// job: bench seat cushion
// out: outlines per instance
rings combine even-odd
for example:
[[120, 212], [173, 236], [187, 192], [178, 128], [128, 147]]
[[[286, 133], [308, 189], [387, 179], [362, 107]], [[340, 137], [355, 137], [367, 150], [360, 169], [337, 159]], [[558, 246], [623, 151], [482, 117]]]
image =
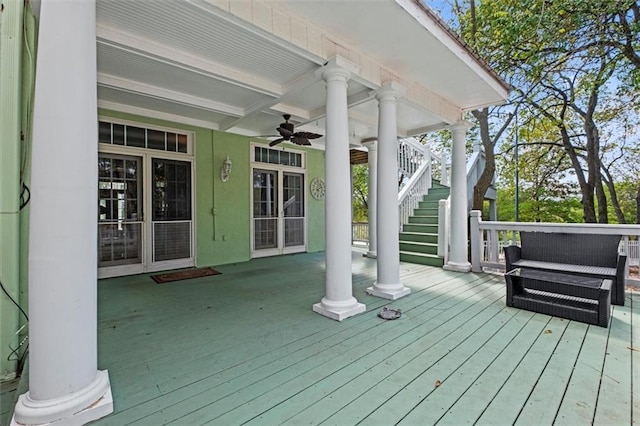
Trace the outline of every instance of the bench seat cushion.
[[617, 272], [616, 268], [597, 266], [579, 265], [558, 263], [521, 259], [512, 263], [512, 267], [517, 267], [541, 269], [545, 270], [562, 272], [607, 277], [616, 277]]

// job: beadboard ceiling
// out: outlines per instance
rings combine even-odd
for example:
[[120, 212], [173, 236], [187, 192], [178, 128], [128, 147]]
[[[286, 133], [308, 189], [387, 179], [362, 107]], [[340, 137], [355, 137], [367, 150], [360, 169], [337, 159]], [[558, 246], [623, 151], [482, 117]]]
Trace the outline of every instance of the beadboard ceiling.
[[[415, 0], [361, 0], [346, 1], [318, 0], [99, 0], [97, 4], [98, 67], [98, 94], [101, 107], [253, 136], [272, 133], [287, 112], [299, 129], [323, 133], [326, 96], [324, 83], [317, 71], [331, 56], [339, 55], [356, 64], [360, 70], [349, 83], [348, 94], [351, 144], [357, 145], [361, 139], [377, 136], [377, 102], [372, 95], [386, 79], [402, 79], [413, 93], [398, 104], [398, 124], [400, 136], [442, 127], [458, 118], [462, 110], [502, 102], [506, 96], [505, 85], [443, 29], [436, 19]], [[324, 143], [322, 137], [313, 143], [320, 146]]]

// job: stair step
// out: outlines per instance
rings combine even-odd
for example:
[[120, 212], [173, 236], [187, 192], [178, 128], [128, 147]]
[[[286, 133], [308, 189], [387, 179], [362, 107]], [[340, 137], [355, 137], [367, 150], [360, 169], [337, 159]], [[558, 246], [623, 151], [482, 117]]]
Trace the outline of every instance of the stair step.
[[437, 236], [438, 230], [438, 225], [430, 224], [415, 224], [412, 223], [408, 224], [404, 224], [403, 228], [403, 232], [415, 232], [419, 233], [436, 234]]
[[434, 188], [436, 189], [431, 188], [425, 196], [427, 197], [440, 198], [445, 198], [449, 196], [451, 191], [447, 188]]
[[437, 255], [438, 248], [438, 244], [436, 243], [409, 242], [400, 241], [400, 252], [415, 253], [426, 254]]
[[401, 232], [399, 236], [400, 242], [413, 242], [432, 243], [437, 244], [438, 240], [438, 235], [435, 233], [406, 232]]
[[423, 209], [437, 209], [439, 205], [437, 200], [429, 200], [425, 201], [420, 201], [418, 204], [418, 208]]
[[407, 221], [411, 224], [432, 224], [437, 225], [438, 223], [438, 216], [410, 216]]
[[435, 255], [417, 253], [413, 253], [400, 251], [400, 261], [438, 267], [442, 267], [444, 264], [443, 258]]
[[438, 208], [415, 208], [413, 212], [413, 216], [438, 216]]

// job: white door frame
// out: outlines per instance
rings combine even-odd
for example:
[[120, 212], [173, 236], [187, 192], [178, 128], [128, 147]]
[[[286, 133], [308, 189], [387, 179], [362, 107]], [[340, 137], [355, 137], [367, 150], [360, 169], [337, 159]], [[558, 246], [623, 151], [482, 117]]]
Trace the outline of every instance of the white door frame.
[[[143, 219], [141, 240], [142, 246], [142, 263], [98, 268], [98, 278], [104, 278], [190, 267], [195, 266], [195, 231], [196, 227], [195, 196], [196, 192], [195, 183], [195, 160], [192, 154], [177, 153], [166, 151], [141, 148], [127, 147], [117, 145], [99, 144], [99, 155], [104, 154], [110, 155], [114, 154], [142, 158], [142, 185]], [[153, 262], [153, 231], [152, 208], [152, 158], [181, 161], [191, 164], [191, 237], [190, 258]], [[113, 122], [119, 124], [132, 124], [140, 127], [153, 129], [154, 127], [143, 124], [117, 121], [106, 119], [105, 121]], [[176, 131], [168, 128], [155, 128], [166, 131]], [[178, 131], [183, 134], [188, 132]]]
[[[305, 152], [287, 148], [287, 151], [302, 155], [302, 167], [295, 167], [255, 161], [254, 155], [256, 146], [268, 148], [261, 144], [251, 144], [250, 187], [250, 234], [251, 258], [255, 258], [294, 253], [306, 252], [308, 245], [308, 188]], [[255, 221], [253, 211], [254, 202], [253, 179], [254, 170], [276, 171], [276, 188], [278, 196], [277, 235], [277, 248], [256, 249], [255, 244], [254, 225]], [[302, 190], [304, 195], [303, 240], [303, 244], [289, 247], [285, 247], [284, 240], [284, 222], [285, 220], [283, 208], [283, 179], [284, 173], [292, 173], [302, 175], [303, 181]]]

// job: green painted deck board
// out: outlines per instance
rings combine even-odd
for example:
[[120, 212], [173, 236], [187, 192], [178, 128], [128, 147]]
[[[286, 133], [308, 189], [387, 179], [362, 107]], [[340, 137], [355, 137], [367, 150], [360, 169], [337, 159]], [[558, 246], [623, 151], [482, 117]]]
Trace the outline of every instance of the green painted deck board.
[[487, 407], [478, 420], [477, 424], [490, 425], [503, 425], [515, 423], [524, 405], [528, 399], [540, 376], [559, 341], [565, 328], [570, 322], [554, 318], [545, 329], [540, 331], [537, 336], [532, 336], [533, 343], [524, 358], [522, 358], [516, 370], [511, 374], [498, 393], [488, 401]]
[[441, 418], [441, 423], [455, 425], [475, 422], [482, 414], [487, 405], [487, 399], [495, 396], [516, 368], [535, 340], [535, 336], [539, 335], [548, 325], [550, 318], [544, 315], [533, 315], [530, 320], [526, 322], [517, 335], [505, 345], [500, 354], [491, 362], [455, 402]]
[[573, 370], [574, 365], [589, 325], [575, 322], [570, 322], [564, 331], [562, 336], [536, 384], [517, 420], [516, 424], [526, 425], [537, 424], [552, 424], [555, 420], [558, 408], [562, 401]]
[[591, 423], [595, 413], [602, 368], [604, 361], [609, 330], [601, 327], [590, 325], [582, 345], [561, 405], [556, 417], [556, 423], [560, 425], [568, 425], [575, 424], [577, 420], [584, 424]]
[[[611, 423], [616, 424], [631, 424], [632, 403], [631, 398], [631, 349], [631, 311], [629, 306], [615, 306], [612, 313], [611, 324], [607, 346], [607, 357], [605, 358], [595, 416], [594, 423], [599, 424]], [[636, 406], [640, 401], [635, 401]]]
[[[266, 404], [251, 420], [256, 424], [279, 424], [289, 419], [300, 412], [310, 401], [319, 400], [330, 394], [335, 398], [334, 392], [367, 374], [379, 366], [389, 369], [398, 364], [402, 358], [407, 358], [428, 348], [433, 345], [433, 336], [436, 330], [443, 323], [437, 318], [444, 313], [436, 305], [427, 312], [419, 317], [411, 317], [413, 313], [405, 310], [405, 317], [397, 321], [390, 322], [383, 325], [392, 334], [384, 344], [372, 350], [365, 351], [362, 356], [347, 360], [332, 374], [327, 375], [323, 373], [315, 377], [304, 377], [299, 391], [287, 398], [283, 398], [283, 402], [274, 410], [266, 410]], [[396, 324], [401, 325], [403, 320], [407, 321], [400, 334], [397, 329], [390, 329], [391, 325]], [[317, 418], [306, 413], [301, 416], [307, 419], [313, 419]], [[457, 306], [449, 309], [455, 309], [464, 302], [460, 302]], [[282, 391], [291, 392], [290, 388]], [[353, 395], [353, 390], [348, 393]]]
[[[488, 274], [462, 274], [416, 264], [401, 263], [401, 281], [412, 289], [412, 294], [395, 302], [366, 295], [366, 288], [375, 281], [376, 261], [353, 251], [353, 295], [367, 306], [367, 312], [339, 323], [313, 313], [310, 306], [324, 296], [324, 255], [320, 253], [257, 259], [244, 263], [216, 267], [223, 275], [157, 285], [146, 275], [105, 280], [99, 282], [99, 368], [109, 370], [116, 411], [96, 425], [235, 424], [271, 425], [276, 424], [392, 424], [402, 419], [404, 424], [463, 424], [470, 423], [510, 424], [531, 414], [548, 422], [547, 409], [559, 424], [586, 424], [596, 417], [596, 424], [627, 424], [639, 417], [631, 401], [638, 396], [638, 353], [628, 348], [638, 346], [639, 294], [629, 294], [626, 308], [615, 307], [610, 330], [504, 307], [504, 277]], [[553, 369], [566, 365], [576, 365], [560, 379], [564, 397], [553, 398], [546, 409], [526, 403], [537, 401], [554, 376]], [[403, 309], [401, 320], [384, 322], [375, 315], [385, 304]], [[624, 419], [602, 407], [617, 399], [627, 407]], [[440, 387], [434, 387], [435, 380], [442, 380]], [[626, 374], [626, 383], [617, 377]]]
[[[327, 419], [326, 424], [343, 424], [364, 419], [404, 389], [424, 371], [447, 355], [452, 349], [469, 338], [503, 310], [501, 298], [496, 298], [496, 293], [488, 291], [488, 295], [479, 301], [488, 303], [477, 303], [454, 317], [439, 330], [440, 333], [434, 336], [434, 344], [426, 350], [403, 364], [398, 369], [387, 375], [364, 392], [356, 399]], [[430, 389], [433, 385], [435, 379], [429, 385]]]
[[[371, 344], [381, 340], [383, 344], [388, 339], [380, 329], [384, 323], [379, 321], [375, 316], [375, 312], [371, 311], [361, 317], [369, 320], [349, 329], [349, 333], [345, 336], [333, 336], [322, 342], [314, 343], [303, 352], [281, 358], [259, 371], [253, 371], [250, 376], [252, 380], [261, 379], [251, 383], [251, 387], [245, 386], [243, 382], [233, 380], [224, 384], [229, 392], [223, 391], [224, 396], [216, 400], [216, 396], [220, 395], [220, 389], [203, 393], [197, 396], [198, 400], [210, 403], [193, 413], [185, 412], [194, 401], [190, 400], [178, 405], [171, 407], [171, 420], [178, 419], [182, 422], [196, 424], [214, 419], [208, 417], [210, 412], [218, 413], [245, 404], [267, 393], [270, 400], [275, 398], [273, 391], [277, 386], [283, 385], [290, 391], [292, 381], [314, 369], [322, 369], [321, 374], [326, 375], [330, 374], [337, 364], [336, 359], [347, 356], [353, 352], [352, 347], [359, 351]], [[154, 415], [144, 420], [151, 422], [146, 424], [152, 424], [159, 421]], [[399, 322], [393, 322], [387, 326], [392, 329], [398, 326]], [[393, 306], [403, 303], [398, 301]]]

